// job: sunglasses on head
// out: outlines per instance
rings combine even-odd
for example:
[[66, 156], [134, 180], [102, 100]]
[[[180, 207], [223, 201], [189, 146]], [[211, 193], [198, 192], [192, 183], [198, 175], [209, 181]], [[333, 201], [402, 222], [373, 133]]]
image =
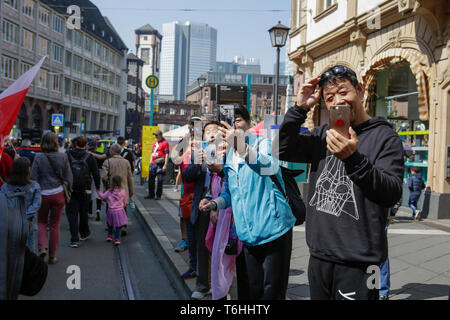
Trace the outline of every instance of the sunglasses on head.
[[347, 68], [347, 67], [339, 65], [331, 68], [324, 72], [320, 77], [319, 86], [322, 87], [328, 80], [329, 79], [334, 76], [341, 75], [348, 73], [351, 70]]

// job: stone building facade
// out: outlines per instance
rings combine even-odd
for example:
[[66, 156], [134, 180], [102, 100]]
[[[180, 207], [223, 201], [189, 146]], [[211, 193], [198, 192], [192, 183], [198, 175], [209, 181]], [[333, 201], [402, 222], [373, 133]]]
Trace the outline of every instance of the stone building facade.
[[[450, 70], [449, 55], [450, 51], [449, 30], [450, 21], [448, 17], [449, 3], [445, 0], [422, 1], [416, 0], [382, 1], [376, 0], [364, 1], [358, 0], [336, 1], [310, 0], [304, 1], [292, 0], [289, 57], [295, 64], [294, 92], [298, 92], [299, 87], [307, 79], [321, 74], [328, 68], [337, 64], [349, 67], [355, 71], [359, 79], [365, 86], [364, 104], [370, 115], [385, 116], [393, 125], [403, 140], [407, 156], [405, 162], [405, 182], [411, 166], [418, 166], [422, 168], [428, 190], [423, 198], [424, 211], [431, 218], [449, 218], [450, 192], [449, 150], [450, 142], [449, 112], [450, 102]], [[327, 111], [321, 106], [317, 106], [309, 113], [307, 126], [311, 128], [327, 120]]]

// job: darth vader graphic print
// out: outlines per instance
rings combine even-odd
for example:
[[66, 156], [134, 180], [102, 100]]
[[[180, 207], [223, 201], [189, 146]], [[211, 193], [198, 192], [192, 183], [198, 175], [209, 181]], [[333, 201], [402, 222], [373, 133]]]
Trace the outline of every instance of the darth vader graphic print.
[[313, 207], [315, 206], [317, 211], [324, 212], [339, 217], [343, 214], [346, 214], [359, 221], [359, 215], [357, 205], [355, 199], [354, 188], [353, 183], [346, 174], [344, 164], [343, 162], [333, 155], [328, 155], [326, 159], [324, 168], [316, 183], [315, 192], [310, 201], [309, 205]]

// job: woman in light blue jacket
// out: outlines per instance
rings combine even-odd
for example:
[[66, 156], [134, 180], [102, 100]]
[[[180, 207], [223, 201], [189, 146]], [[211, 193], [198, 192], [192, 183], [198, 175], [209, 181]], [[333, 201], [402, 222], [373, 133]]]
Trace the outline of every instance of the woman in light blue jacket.
[[[27, 242], [27, 246], [31, 252], [36, 253], [34, 237], [37, 226], [37, 219], [36, 214], [41, 205], [41, 190], [38, 183], [30, 180], [30, 163], [29, 159], [25, 157], [21, 157], [14, 161], [11, 171], [6, 183], [1, 187], [1, 192], [12, 196], [9, 201], [21, 201], [26, 200], [22, 207], [26, 209], [25, 214], [29, 224]], [[15, 203], [10, 206], [16, 206]], [[18, 195], [15, 198], [14, 195]]]
[[250, 117], [248, 111], [242, 107], [235, 107], [235, 129], [222, 121], [222, 125], [226, 128], [219, 128], [228, 144], [229, 148], [224, 166], [225, 177], [224, 190], [219, 197], [210, 202], [204, 199], [200, 204], [200, 210], [214, 210], [232, 207], [238, 237], [243, 243], [249, 279], [251, 299], [285, 299], [288, 281], [292, 242], [292, 228], [296, 220], [282, 193], [270, 178], [274, 174], [284, 189], [284, 185], [278, 161], [271, 154], [271, 140], [259, 138], [249, 133], [250, 123]]

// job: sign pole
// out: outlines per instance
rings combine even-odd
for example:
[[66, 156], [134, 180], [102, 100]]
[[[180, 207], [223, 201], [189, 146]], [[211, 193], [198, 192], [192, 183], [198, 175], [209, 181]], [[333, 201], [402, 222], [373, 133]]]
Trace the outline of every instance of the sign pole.
[[151, 91], [151, 95], [150, 108], [150, 126], [153, 126], [153, 111], [154, 105], [153, 107], [154, 103], [154, 90], [152, 87]]

